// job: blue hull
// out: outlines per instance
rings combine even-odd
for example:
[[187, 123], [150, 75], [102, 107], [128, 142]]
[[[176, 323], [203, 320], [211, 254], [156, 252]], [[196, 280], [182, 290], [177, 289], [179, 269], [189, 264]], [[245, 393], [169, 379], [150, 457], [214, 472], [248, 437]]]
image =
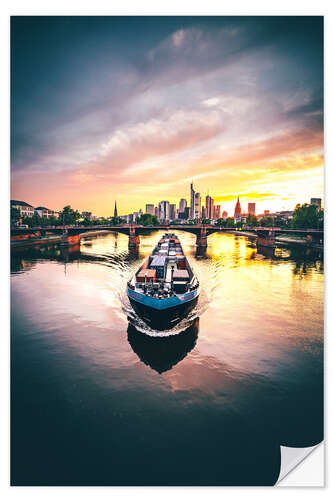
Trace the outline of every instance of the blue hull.
[[157, 330], [161, 330], [168, 329], [180, 322], [196, 305], [200, 293], [199, 288], [193, 291], [187, 293], [181, 296], [175, 296], [164, 299], [159, 299], [142, 294], [128, 288], [127, 293], [131, 304], [136, 313], [151, 327]]

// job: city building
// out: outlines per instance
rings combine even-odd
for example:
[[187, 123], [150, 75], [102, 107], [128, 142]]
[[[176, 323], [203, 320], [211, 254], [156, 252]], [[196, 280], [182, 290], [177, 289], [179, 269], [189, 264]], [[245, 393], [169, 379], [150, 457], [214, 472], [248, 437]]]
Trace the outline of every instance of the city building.
[[49, 218], [53, 216], [55, 216], [55, 212], [52, 210], [45, 207], [40, 206], [35, 208], [35, 211], [39, 217], [44, 217]]
[[23, 201], [13, 200], [11, 200], [10, 203], [11, 208], [15, 208], [19, 210], [20, 212], [21, 217], [31, 217], [34, 215], [35, 209], [29, 204]]
[[180, 198], [179, 205], [179, 213], [185, 213], [185, 210], [187, 206], [187, 200], [183, 198], [181, 200]]
[[222, 217], [225, 221], [228, 217], [228, 212], [227, 211], [223, 211], [222, 216]]
[[164, 200], [160, 202], [159, 201], [158, 210], [158, 217], [159, 221], [168, 221], [170, 218], [170, 205], [169, 201]]
[[250, 216], [254, 217], [255, 215], [255, 211], [256, 203], [248, 203], [248, 216]]
[[201, 215], [201, 197], [199, 192], [196, 192], [194, 198], [194, 219], [200, 219]]
[[202, 219], [207, 219], [207, 211], [205, 206], [202, 206]]
[[176, 219], [176, 204], [170, 204], [170, 209], [169, 209], [170, 211], [169, 212], [170, 220], [173, 221]]
[[114, 218], [117, 218], [118, 216], [117, 205], [115, 200], [114, 213]]
[[239, 199], [239, 195], [235, 206], [234, 214], [234, 218], [235, 222], [241, 220], [241, 207]]
[[264, 215], [266, 216], [270, 214], [270, 210], [264, 210]]
[[155, 215], [155, 208], [154, 204], [146, 204], [146, 212], [144, 212], [153, 216]]
[[193, 220], [195, 217], [195, 191], [193, 187], [193, 181], [190, 186], [190, 216]]
[[210, 219], [214, 218], [214, 202], [213, 198], [208, 195], [206, 197], [206, 216], [209, 220]]
[[218, 220], [220, 217], [221, 219], [221, 205], [216, 205], [215, 204], [214, 209], [213, 219]]
[[154, 210], [154, 214], [158, 219], [158, 209], [159, 211], [158, 206], [155, 206]]
[[320, 198], [311, 198], [310, 204], [313, 205], [315, 205], [318, 209], [319, 210], [321, 209], [322, 199]]

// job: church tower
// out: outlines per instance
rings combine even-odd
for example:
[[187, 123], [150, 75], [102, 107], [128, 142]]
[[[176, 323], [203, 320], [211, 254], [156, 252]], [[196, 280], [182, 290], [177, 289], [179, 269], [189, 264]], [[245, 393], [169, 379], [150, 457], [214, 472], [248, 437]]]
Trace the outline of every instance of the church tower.
[[241, 204], [240, 206], [239, 195], [237, 201], [235, 208], [234, 215], [234, 219], [238, 219], [241, 215]]
[[117, 205], [115, 200], [114, 214], [114, 218], [117, 218], [118, 217], [117, 206]]

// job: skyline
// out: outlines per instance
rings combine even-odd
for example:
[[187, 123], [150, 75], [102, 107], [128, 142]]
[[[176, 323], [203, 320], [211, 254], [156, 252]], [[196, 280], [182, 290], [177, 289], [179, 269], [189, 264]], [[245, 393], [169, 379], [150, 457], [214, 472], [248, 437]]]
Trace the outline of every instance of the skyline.
[[68, 204], [81, 211], [89, 210], [101, 216], [111, 215], [116, 198], [119, 213], [124, 214], [166, 199], [178, 205], [180, 197], [189, 198], [188, 186], [192, 180], [203, 198], [208, 193], [230, 213], [239, 194], [242, 206], [255, 201], [258, 212], [294, 209], [296, 204], [309, 202], [311, 197], [323, 198], [323, 17], [158, 17], [154, 18], [70, 17], [13, 17], [12, 21], [11, 140], [12, 186], [11, 197], [57, 210]]

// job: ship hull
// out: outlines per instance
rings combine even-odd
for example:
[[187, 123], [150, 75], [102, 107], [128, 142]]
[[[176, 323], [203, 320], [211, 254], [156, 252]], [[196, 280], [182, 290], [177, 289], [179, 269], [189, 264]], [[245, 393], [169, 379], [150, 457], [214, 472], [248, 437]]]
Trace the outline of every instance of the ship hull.
[[131, 304], [134, 310], [147, 324], [147, 325], [156, 330], [164, 330], [169, 329], [176, 325], [193, 310], [197, 303], [199, 295], [199, 290], [186, 295], [185, 295], [183, 299], [173, 300], [173, 303], [166, 304], [168, 301], [172, 302], [172, 299], [159, 300], [155, 299], [151, 300], [145, 296], [135, 297], [135, 295], [140, 295], [134, 293], [130, 290], [128, 290], [128, 296]]

